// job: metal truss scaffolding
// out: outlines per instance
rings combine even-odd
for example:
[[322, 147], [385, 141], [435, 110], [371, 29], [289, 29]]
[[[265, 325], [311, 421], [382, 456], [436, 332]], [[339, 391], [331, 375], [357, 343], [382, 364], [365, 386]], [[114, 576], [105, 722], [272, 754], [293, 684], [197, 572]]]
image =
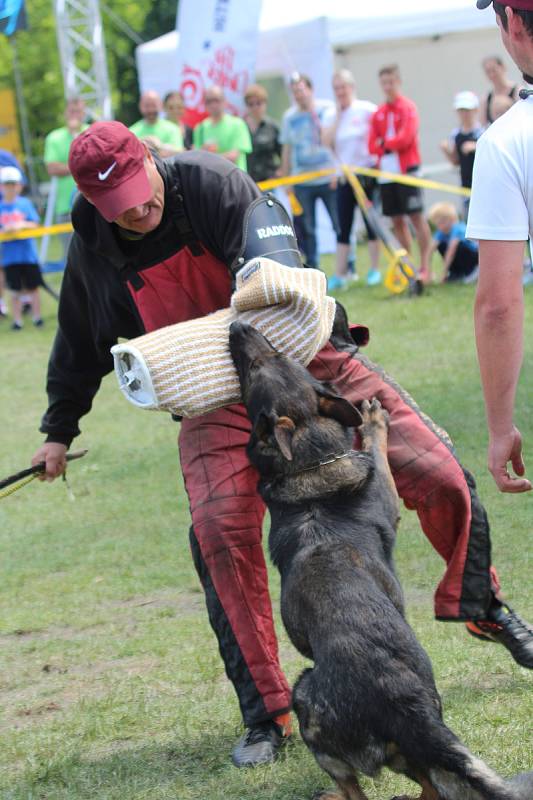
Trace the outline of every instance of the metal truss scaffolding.
[[58, 44], [62, 68], [66, 97], [80, 97], [84, 99], [90, 116], [94, 119], [112, 119], [112, 110], [102, 24], [98, 0], [54, 0]]

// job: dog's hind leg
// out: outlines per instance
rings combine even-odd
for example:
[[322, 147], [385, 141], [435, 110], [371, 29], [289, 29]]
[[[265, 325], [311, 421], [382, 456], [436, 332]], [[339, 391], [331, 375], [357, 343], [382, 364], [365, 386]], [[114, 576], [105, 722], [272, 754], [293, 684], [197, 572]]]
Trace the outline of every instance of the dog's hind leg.
[[336, 782], [338, 786], [338, 790], [326, 790], [318, 792], [314, 795], [312, 800], [368, 800], [367, 795], [363, 792], [355, 775], [347, 779], [339, 779], [332, 775], [331, 776]]
[[341, 780], [342, 781], [336, 780], [343, 795], [346, 800], [368, 800], [367, 796], [362, 790], [356, 777], [354, 776], [345, 781]]
[[387, 450], [389, 415], [382, 407], [378, 399], [374, 397], [370, 404], [366, 399], [362, 403], [360, 409], [363, 421], [359, 431], [361, 437], [363, 450], [372, 453], [376, 469], [385, 478], [390, 491], [390, 497], [398, 511], [399, 505], [398, 495], [388, 460]]
[[418, 798], [414, 798], [410, 796], [405, 795], [393, 797], [392, 800], [440, 800], [440, 795], [429, 782], [427, 779], [421, 779], [420, 782], [422, 789], [422, 793]]
[[318, 763], [324, 770], [335, 782], [338, 788], [337, 790], [326, 790], [314, 795], [313, 800], [368, 800], [367, 796], [361, 788], [356, 775], [352, 768], [339, 759], [330, 756], [324, 753], [313, 751], [316, 759]]

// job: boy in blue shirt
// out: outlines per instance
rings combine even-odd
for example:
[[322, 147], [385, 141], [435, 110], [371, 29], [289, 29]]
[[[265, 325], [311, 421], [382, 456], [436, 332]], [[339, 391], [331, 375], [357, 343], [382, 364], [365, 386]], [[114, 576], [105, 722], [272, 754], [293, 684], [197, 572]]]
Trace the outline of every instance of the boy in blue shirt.
[[471, 283], [476, 280], [478, 269], [478, 243], [465, 238], [466, 227], [465, 223], [459, 220], [456, 208], [450, 203], [443, 202], [436, 204], [430, 208], [428, 216], [431, 223], [435, 228], [433, 247], [433, 252], [437, 249], [443, 258], [444, 268], [442, 282], [460, 281], [464, 283]]
[[[29, 238], [2, 242], [1, 260], [5, 273], [6, 283], [11, 295], [11, 304], [13, 320], [12, 329], [17, 332], [23, 328], [21, 295], [23, 291], [30, 299], [33, 324], [38, 327], [43, 325], [40, 309], [39, 287], [42, 281], [34, 239]], [[16, 231], [37, 226], [39, 222], [38, 214], [30, 200], [19, 195], [22, 189], [23, 177], [19, 169], [12, 166], [8, 166], [0, 168], [0, 181], [2, 196], [0, 203], [0, 231], [5, 232]]]

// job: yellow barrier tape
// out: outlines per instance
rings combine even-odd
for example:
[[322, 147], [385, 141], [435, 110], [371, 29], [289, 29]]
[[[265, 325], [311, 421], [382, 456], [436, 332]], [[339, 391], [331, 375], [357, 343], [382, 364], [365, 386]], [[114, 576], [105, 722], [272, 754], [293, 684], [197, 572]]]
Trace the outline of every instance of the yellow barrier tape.
[[401, 175], [397, 174], [370, 168], [358, 167], [349, 167], [359, 174], [377, 178], [384, 178], [393, 182], [416, 187], [438, 190], [467, 197], [471, 197], [471, 189], [423, 178], [419, 178], [413, 175], [405, 174]]
[[[412, 175], [400, 175], [370, 168], [342, 165], [343, 171], [347, 169], [358, 174], [378, 178], [383, 178], [401, 184], [442, 191], [467, 197], [471, 194], [470, 189], [416, 177]], [[42, 237], [46, 235], [54, 235], [72, 232], [73, 228], [69, 222], [48, 226], [43, 226], [5, 233], [0, 233], [0, 242]], [[320, 177], [330, 176], [332, 177], [338, 174], [337, 169], [332, 168], [259, 182], [258, 186], [261, 190], [265, 191], [282, 186], [290, 186], [305, 183]]]
[[[471, 193], [470, 189], [462, 187], [405, 174], [397, 174], [370, 168], [342, 165], [351, 171], [366, 176], [378, 178], [384, 178], [390, 181], [406, 185], [443, 191], [454, 194], [469, 197]], [[259, 188], [264, 191], [281, 186], [294, 185], [306, 182], [321, 177], [338, 175], [338, 170], [333, 168], [281, 178], [272, 179], [258, 183]]]
[[368, 200], [361, 184], [356, 175], [346, 165], [342, 165], [342, 171], [346, 180], [350, 185], [355, 195], [356, 200], [360, 208], [364, 211], [368, 205]]
[[270, 179], [265, 181], [262, 181], [257, 184], [260, 189], [264, 191], [281, 186], [287, 186], [300, 184], [321, 177], [337, 175], [336, 169], [325, 169], [312, 172], [289, 176], [281, 178]]
[[31, 238], [38, 238], [47, 235], [63, 234], [72, 232], [73, 228], [71, 223], [61, 223], [50, 226], [42, 226], [31, 228], [27, 228], [22, 230], [4, 233], [0, 233], [0, 242]]
[[393, 244], [394, 240], [388, 236], [376, 222], [374, 216], [375, 212], [367, 197], [363, 187], [355, 172], [346, 165], [342, 165], [341, 169], [354, 194], [358, 204], [365, 218], [381, 241], [386, 253], [388, 264], [384, 282], [384, 286], [393, 293], [398, 294], [409, 288], [417, 293], [416, 278], [416, 272], [409, 260], [409, 255], [407, 251]]

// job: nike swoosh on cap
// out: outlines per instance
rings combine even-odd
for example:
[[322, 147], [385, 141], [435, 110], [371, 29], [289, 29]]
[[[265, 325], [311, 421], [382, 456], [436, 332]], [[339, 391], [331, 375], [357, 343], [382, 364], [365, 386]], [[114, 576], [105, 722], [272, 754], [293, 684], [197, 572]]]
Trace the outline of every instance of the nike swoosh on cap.
[[98, 179], [101, 181], [105, 181], [112, 171], [116, 166], [118, 162], [114, 161], [111, 165], [105, 172], [98, 172]]

